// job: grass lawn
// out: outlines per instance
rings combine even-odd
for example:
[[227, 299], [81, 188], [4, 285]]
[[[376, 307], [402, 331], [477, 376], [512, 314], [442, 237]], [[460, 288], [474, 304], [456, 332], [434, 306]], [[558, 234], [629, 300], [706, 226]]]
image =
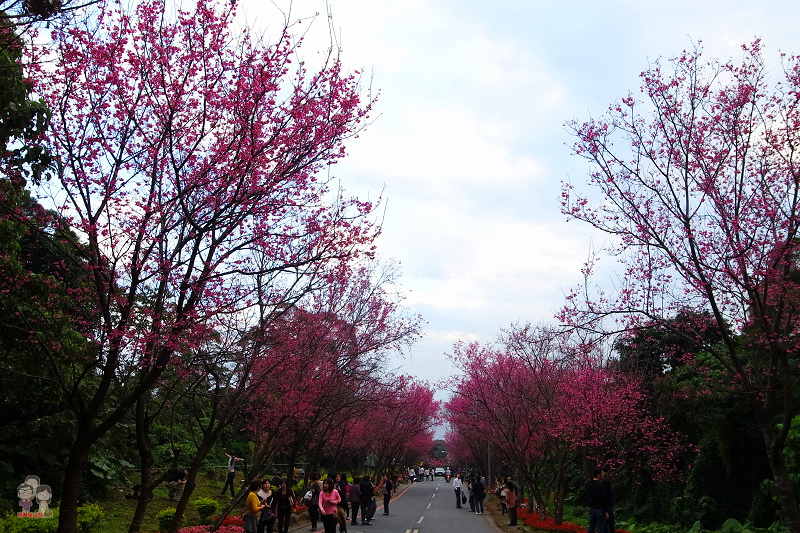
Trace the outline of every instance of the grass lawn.
[[[124, 498], [124, 494], [130, 491], [130, 487], [113, 488], [107, 499], [96, 502], [102, 509], [106, 517], [98, 524], [96, 531], [118, 532], [123, 533], [128, 530], [137, 504], [136, 500], [128, 500]], [[225, 472], [221, 471], [219, 475], [208, 479], [199, 474], [196, 481], [197, 485], [190, 499], [184, 518], [184, 526], [196, 525], [200, 523], [200, 518], [193, 504], [195, 500], [204, 497], [213, 499], [219, 502], [220, 512], [229, 501], [229, 493], [225, 496], [220, 496], [220, 492], [224, 484], [225, 478]], [[168, 491], [162, 484], [154, 490], [153, 498], [150, 502], [142, 526], [142, 532], [158, 532], [159, 528], [156, 518], [157, 514], [163, 510], [175, 508], [176, 503], [168, 498]], [[232, 514], [240, 513], [236, 509]]]

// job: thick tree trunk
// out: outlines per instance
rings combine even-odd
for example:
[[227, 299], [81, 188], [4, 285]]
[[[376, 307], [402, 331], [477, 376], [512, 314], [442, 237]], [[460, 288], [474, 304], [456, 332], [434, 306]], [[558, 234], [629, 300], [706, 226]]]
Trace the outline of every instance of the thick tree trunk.
[[154, 461], [151, 445], [147, 433], [148, 426], [146, 418], [144, 399], [140, 399], [137, 403], [135, 411], [136, 423], [137, 448], [139, 453], [140, 461], [140, 482], [142, 486], [140, 492], [140, 497], [136, 507], [135, 512], [129, 527], [129, 533], [139, 533], [155, 484], [153, 481], [152, 468]]
[[800, 533], [800, 509], [796, 497], [783, 456], [782, 450], [776, 448], [773, 438], [773, 442], [767, 440], [768, 458], [773, 475], [775, 486], [788, 529], [790, 533]]
[[77, 533], [77, 516], [78, 498], [83, 470], [88, 460], [91, 444], [89, 438], [79, 426], [78, 435], [71, 451], [66, 468], [60, 507], [59, 512], [59, 521], [57, 533]]
[[170, 533], [177, 532], [180, 528], [186, 510], [188, 505], [188, 501], [196, 487], [196, 478], [200, 467], [210, 452], [217, 439], [218, 431], [213, 434], [206, 437], [206, 440], [198, 447], [197, 452], [190, 465], [189, 472], [182, 496], [177, 506], [173, 520], [169, 527]]
[[564, 503], [566, 492], [566, 479], [565, 472], [566, 468], [564, 459], [562, 460], [558, 467], [554, 506], [554, 521], [556, 525], [561, 525], [563, 520]]
[[148, 470], [148, 474], [147, 476], [143, 470], [141, 474], [141, 482], [142, 486], [140, 490], [140, 497], [137, 503], [134, 515], [129, 526], [129, 533], [139, 533], [149, 504], [150, 499], [156, 484], [153, 482], [152, 473]]

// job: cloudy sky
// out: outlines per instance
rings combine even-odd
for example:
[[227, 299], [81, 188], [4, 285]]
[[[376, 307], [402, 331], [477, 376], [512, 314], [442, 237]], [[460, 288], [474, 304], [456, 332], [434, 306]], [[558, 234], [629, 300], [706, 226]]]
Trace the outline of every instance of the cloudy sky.
[[[707, 57], [740, 59], [740, 45], [761, 37], [775, 81], [781, 73], [779, 52], [800, 53], [796, 6], [787, 1], [653, 1], [641, 0], [550, 2], [527, 0], [329, 0], [346, 67], [371, 72], [373, 88], [381, 90], [375, 123], [349, 147], [349, 157], [333, 170], [347, 190], [362, 197], [386, 196], [384, 231], [379, 243], [382, 255], [401, 262], [408, 306], [427, 320], [424, 335], [401, 365], [409, 372], [434, 382], [454, 372], [445, 356], [457, 339], [490, 341], [511, 322], [551, 320], [566, 291], [580, 282], [580, 268], [592, 247], [602, 248], [604, 237], [575, 222], [567, 223], [558, 209], [561, 181], [585, 184], [588, 166], [570, 153], [571, 138], [563, 123], [599, 115], [613, 102], [639, 89], [639, 73], [658, 57], [672, 57], [701, 40]], [[240, 12], [252, 26], [268, 33], [280, 29], [280, 8], [294, 20], [320, 14], [315, 20], [296, 26], [298, 31], [312, 25], [302, 52], [308, 68], [318, 64], [317, 53], [328, 45], [328, 27], [325, 0], [274, 0], [274, 5], [260, 0], [242, 0]]]

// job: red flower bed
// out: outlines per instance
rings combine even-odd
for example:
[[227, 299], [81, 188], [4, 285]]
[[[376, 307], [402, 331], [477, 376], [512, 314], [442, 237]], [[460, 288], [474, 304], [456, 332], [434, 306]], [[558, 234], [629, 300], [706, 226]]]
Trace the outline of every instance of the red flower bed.
[[[584, 533], [587, 529], [583, 526], [563, 521], [561, 525], [556, 525], [552, 517], [546, 516], [544, 520], [540, 519], [540, 514], [536, 512], [531, 513], [526, 509], [518, 509], [518, 518], [524, 522], [525, 524], [538, 530], [557, 533], [557, 532]], [[625, 530], [617, 529], [617, 533], [630, 533]]]
[[[239, 526], [243, 527], [244, 523], [243, 519], [241, 517], [229, 515], [223, 521], [221, 525], [224, 526]], [[212, 522], [219, 518], [216, 516], [212, 516]]]
[[[180, 529], [178, 533], [209, 533], [209, 525], [198, 525]], [[243, 528], [238, 526], [223, 526], [216, 530], [216, 533], [243, 533]]]

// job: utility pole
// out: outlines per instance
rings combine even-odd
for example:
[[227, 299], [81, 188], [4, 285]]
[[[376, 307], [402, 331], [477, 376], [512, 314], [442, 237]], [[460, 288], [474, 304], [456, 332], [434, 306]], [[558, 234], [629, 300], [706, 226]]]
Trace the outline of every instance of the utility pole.
[[492, 487], [493, 479], [492, 474], [491, 451], [491, 444], [487, 440], [487, 464], [488, 468], [487, 477], [487, 484], [489, 492], [493, 491]]

